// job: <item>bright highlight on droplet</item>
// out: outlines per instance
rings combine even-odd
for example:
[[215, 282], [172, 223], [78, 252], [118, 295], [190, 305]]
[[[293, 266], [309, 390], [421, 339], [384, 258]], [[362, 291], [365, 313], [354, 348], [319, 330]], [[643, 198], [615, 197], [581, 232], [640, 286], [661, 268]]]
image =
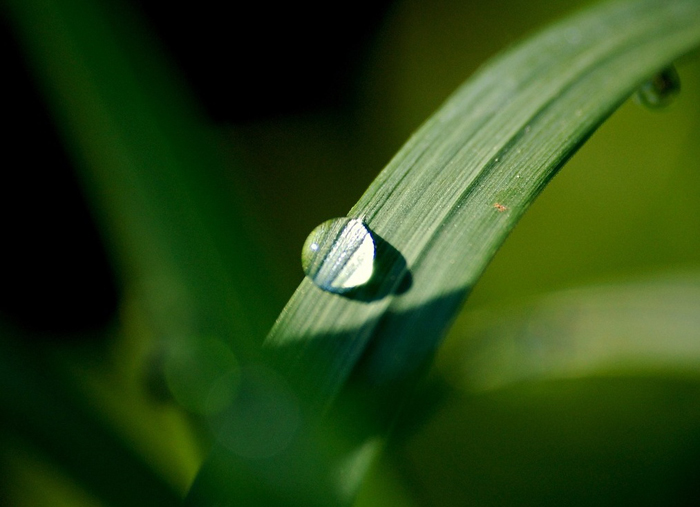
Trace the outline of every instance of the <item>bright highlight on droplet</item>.
[[642, 85], [636, 92], [635, 97], [637, 102], [649, 108], [654, 109], [661, 108], [667, 106], [673, 101], [680, 91], [680, 79], [676, 70], [672, 65], [656, 74], [654, 77]]
[[343, 217], [330, 220], [323, 223], [314, 229], [305, 241], [302, 251], [302, 266], [305, 273], [317, 286], [324, 290], [335, 293], [343, 293], [366, 284], [372, 276], [374, 267], [375, 251], [375, 244], [370, 232], [360, 219]]

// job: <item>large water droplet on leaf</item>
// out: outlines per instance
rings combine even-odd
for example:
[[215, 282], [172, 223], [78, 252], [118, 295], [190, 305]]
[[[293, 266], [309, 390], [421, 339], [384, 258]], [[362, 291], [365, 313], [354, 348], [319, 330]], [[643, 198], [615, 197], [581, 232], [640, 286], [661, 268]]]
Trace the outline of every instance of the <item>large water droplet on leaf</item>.
[[302, 266], [305, 273], [317, 286], [324, 290], [335, 293], [344, 293], [366, 284], [371, 278], [374, 270], [375, 250], [375, 244], [371, 233], [361, 220], [347, 217], [328, 220], [314, 229], [305, 241], [302, 252]]
[[673, 101], [680, 91], [680, 79], [674, 67], [670, 66], [656, 74], [654, 77], [642, 85], [637, 91], [635, 97], [637, 102], [651, 109], [657, 109], [667, 106]]

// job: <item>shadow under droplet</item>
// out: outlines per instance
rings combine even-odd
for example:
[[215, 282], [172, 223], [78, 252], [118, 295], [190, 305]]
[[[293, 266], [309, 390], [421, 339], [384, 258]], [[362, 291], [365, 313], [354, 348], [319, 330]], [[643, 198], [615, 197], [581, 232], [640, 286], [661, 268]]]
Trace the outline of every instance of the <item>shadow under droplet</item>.
[[367, 302], [376, 301], [393, 294], [402, 294], [408, 291], [413, 283], [412, 276], [407, 266], [407, 261], [399, 251], [375, 232], [368, 228], [375, 243], [375, 253], [374, 268], [372, 276], [368, 282], [362, 286], [342, 294], [342, 296], [354, 300]]

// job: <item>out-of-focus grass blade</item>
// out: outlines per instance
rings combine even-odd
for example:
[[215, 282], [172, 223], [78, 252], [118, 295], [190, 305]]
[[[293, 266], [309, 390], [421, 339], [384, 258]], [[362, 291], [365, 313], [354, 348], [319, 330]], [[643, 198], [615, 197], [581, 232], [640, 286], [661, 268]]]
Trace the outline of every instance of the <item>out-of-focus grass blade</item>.
[[667, 373], [698, 376], [700, 368], [700, 279], [696, 274], [682, 277], [669, 277], [634, 283], [578, 289], [554, 294], [518, 308], [496, 311], [482, 310], [468, 313], [454, 325], [445, 348], [438, 354], [436, 365], [461, 388], [471, 392], [501, 388], [519, 382], [582, 377], [602, 374]]
[[165, 480], [154, 472], [153, 468], [132, 449], [125, 445], [122, 439], [108, 428], [79, 398], [70, 395], [49, 364], [31, 356], [29, 351], [8, 338], [8, 330], [3, 328], [0, 338], [0, 425], [12, 435], [18, 434], [61, 467], [64, 472], [106, 505], [129, 507], [147, 505], [167, 507], [180, 504], [180, 497]]
[[8, 10], [76, 162], [130, 290], [139, 296], [150, 314], [155, 332], [165, 337], [207, 334], [227, 339], [243, 355], [255, 347], [243, 347], [246, 341], [259, 343], [271, 326], [277, 306], [271, 267], [267, 265], [245, 200], [230, 188], [226, 173], [230, 165], [215, 129], [204, 122], [176, 77], [170, 71], [128, 3], [109, 0], [8, 0]]
[[[572, 497], [581, 506], [617, 505], [629, 502], [664, 506], [670, 497], [691, 505], [697, 497], [697, 479], [688, 473], [698, 454], [697, 430], [700, 422], [700, 282], [698, 272], [682, 272], [643, 279], [555, 292], [519, 305], [478, 308], [460, 315], [436, 357], [428, 388], [410, 401], [404, 413], [420, 417], [420, 431], [413, 431], [416, 422], [402, 416], [390, 457], [413, 487], [421, 505], [469, 505], [487, 497], [492, 505], [560, 505]], [[599, 480], [601, 474], [616, 480]]]
[[[353, 372], [365, 399], [395, 398], [432, 355], [469, 292], [513, 226], [558, 169], [636, 87], [700, 43], [700, 3], [694, 0], [638, 0], [602, 4], [557, 24], [493, 60], [468, 81], [418, 130], [378, 177], [348, 215], [362, 218], [375, 234], [402, 254], [393, 267], [404, 261], [413, 284], [402, 293], [371, 300], [326, 293], [306, 279], [293, 296], [268, 337], [267, 345], [285, 353], [294, 370], [308, 379], [315, 397], [325, 404], [335, 396]], [[392, 293], [401, 282], [398, 277], [388, 275], [381, 293]]]
[[[217, 132], [198, 113], [178, 79], [169, 70], [129, 3], [109, 0], [8, 0], [3, 6], [28, 57], [75, 162], [119, 268], [129, 301], [136, 300], [148, 334], [168, 342], [225, 340], [242, 362], [256, 354], [278, 308], [272, 268], [265, 262], [266, 258], [242, 189], [232, 189], [234, 177]], [[158, 489], [158, 483], [148, 484], [154, 474], [145, 465], [132, 467], [141, 474], [130, 486], [109, 469], [99, 470], [90, 450], [113, 457], [115, 467], [130, 466], [117, 439], [106, 445], [96, 417], [94, 430], [82, 419], [51, 418], [52, 409], [41, 413], [41, 398], [16, 389], [6, 403], [39, 411], [27, 428], [32, 430], [28, 436], [60, 450], [51, 457], [85, 483], [110, 481], [115, 494], [124, 488], [124, 505], [171, 504], [174, 497], [140, 501], [127, 488]], [[28, 376], [35, 366], [28, 357], [25, 365]], [[125, 396], [105, 389], [104, 396]], [[144, 414], [131, 412], [133, 419], [144, 419]], [[18, 387], [25, 381], [19, 375], [14, 381]]]

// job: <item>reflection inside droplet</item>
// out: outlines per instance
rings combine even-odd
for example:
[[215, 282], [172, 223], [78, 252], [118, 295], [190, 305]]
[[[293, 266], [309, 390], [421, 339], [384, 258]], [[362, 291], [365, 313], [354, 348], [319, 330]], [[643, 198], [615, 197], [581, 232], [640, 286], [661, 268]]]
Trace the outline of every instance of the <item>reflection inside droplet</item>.
[[305, 241], [302, 251], [302, 266], [305, 273], [317, 286], [326, 291], [337, 293], [343, 293], [366, 284], [372, 276], [374, 270], [375, 250], [375, 244], [371, 233], [361, 220], [347, 217], [333, 219], [325, 222], [314, 229]]
[[641, 86], [637, 91], [635, 95], [635, 100], [639, 103], [651, 109], [656, 109], [668, 106], [673, 101], [680, 91], [680, 79], [675, 67], [671, 66], [656, 74], [655, 76]]

